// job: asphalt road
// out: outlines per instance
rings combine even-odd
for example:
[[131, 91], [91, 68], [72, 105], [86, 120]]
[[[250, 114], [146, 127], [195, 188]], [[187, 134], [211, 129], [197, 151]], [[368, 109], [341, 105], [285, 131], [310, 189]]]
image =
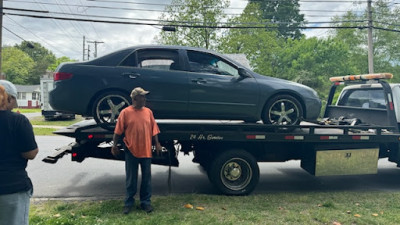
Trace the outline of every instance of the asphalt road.
[[[74, 139], [58, 136], [36, 136], [40, 151], [36, 159], [29, 162], [28, 171], [34, 185], [34, 198], [69, 198], [78, 197], [109, 198], [120, 197], [124, 195], [124, 165], [122, 161], [105, 160], [88, 158], [81, 163], [72, 162], [69, 155], [65, 156], [55, 164], [47, 164], [40, 160], [53, 153], [54, 149], [70, 143]], [[253, 194], [284, 192], [302, 192], [357, 191], [400, 191], [400, 171], [395, 164], [383, 159], [378, 162], [378, 174], [373, 175], [347, 176], [315, 177], [300, 169], [300, 161], [292, 161], [281, 163], [260, 163], [260, 181]], [[180, 167], [173, 167], [171, 175], [171, 193], [188, 193], [217, 194], [218, 192], [209, 181], [205, 172], [198, 165], [191, 162], [192, 156], [179, 155]], [[152, 169], [153, 185], [153, 195], [165, 195], [169, 194], [168, 183], [168, 167], [153, 165]]]

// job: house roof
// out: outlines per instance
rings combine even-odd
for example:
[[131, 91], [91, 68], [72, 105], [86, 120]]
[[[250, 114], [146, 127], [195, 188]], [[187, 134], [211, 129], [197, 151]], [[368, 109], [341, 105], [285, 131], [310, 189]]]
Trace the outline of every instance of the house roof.
[[40, 85], [15, 85], [17, 90], [17, 92], [33, 93], [35, 92], [40, 93]]

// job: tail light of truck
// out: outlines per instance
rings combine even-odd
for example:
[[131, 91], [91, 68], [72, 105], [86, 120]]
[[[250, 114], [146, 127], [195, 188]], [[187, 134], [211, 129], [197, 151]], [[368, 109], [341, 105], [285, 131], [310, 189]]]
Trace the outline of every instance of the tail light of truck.
[[53, 77], [54, 81], [58, 81], [70, 79], [74, 76], [73, 75], [72, 73], [59, 72], [55, 72], [53, 75]]

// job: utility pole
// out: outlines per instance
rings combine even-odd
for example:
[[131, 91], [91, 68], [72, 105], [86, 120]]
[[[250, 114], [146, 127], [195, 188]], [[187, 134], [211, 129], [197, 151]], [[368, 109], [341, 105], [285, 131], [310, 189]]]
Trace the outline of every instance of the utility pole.
[[0, 0], [0, 78], [2, 78], [2, 73], [3, 75], [2, 70], [2, 35], [3, 19], [3, 0]]
[[371, 3], [372, 5], [372, 0], [368, 0], [368, 67], [369, 73], [374, 73], [374, 69], [373, 52], [373, 42], [372, 31], [373, 27], [372, 14], [372, 8]]
[[83, 36], [83, 56], [82, 61], [85, 61], [85, 36]]
[[94, 59], [95, 58], [97, 58], [97, 44], [100, 44], [105, 42], [99, 41], [86, 41], [89, 43], [94, 43], [95, 45]]
[[90, 45], [86, 46], [88, 47], [87, 50], [87, 59], [89, 62], [90, 58]]

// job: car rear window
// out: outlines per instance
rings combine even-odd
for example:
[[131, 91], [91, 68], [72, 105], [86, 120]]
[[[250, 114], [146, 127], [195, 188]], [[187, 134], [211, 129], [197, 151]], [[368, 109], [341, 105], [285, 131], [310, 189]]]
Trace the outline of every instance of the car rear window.
[[383, 89], [347, 89], [349, 90], [344, 90], [339, 100], [337, 105], [346, 106], [356, 107], [367, 108], [372, 108], [385, 109], [386, 107], [386, 102]]
[[126, 58], [120, 65], [123, 66], [138, 67], [146, 69], [167, 70], [178, 70], [182, 67], [179, 66], [179, 54], [176, 50], [162, 49], [142, 49], [133, 53]]

